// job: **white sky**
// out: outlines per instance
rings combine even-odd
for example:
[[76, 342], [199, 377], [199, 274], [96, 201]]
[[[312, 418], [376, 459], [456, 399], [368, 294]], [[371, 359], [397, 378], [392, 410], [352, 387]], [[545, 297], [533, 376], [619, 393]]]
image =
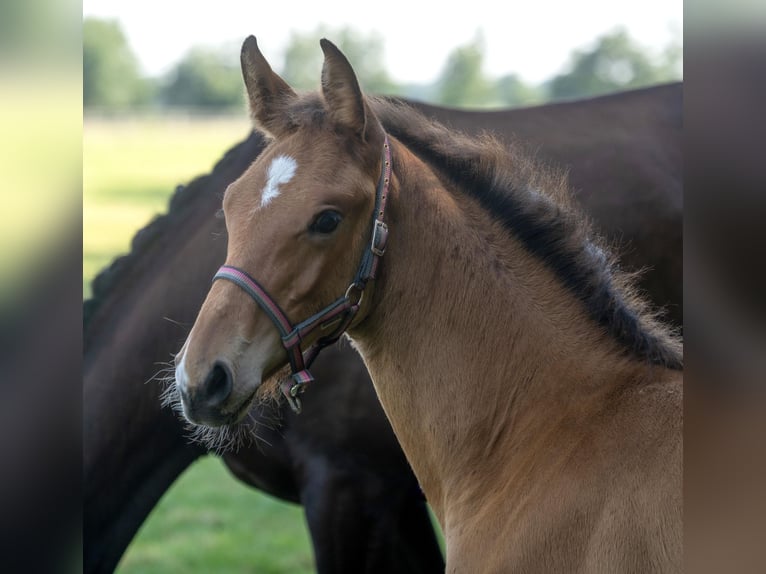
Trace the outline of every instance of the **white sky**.
[[680, 35], [683, 23], [683, 0], [528, 0], [524, 2], [503, 2], [499, 0], [426, 1], [422, 0], [384, 0], [373, 2], [363, 0], [263, 1], [222, 0], [198, 2], [191, 0], [83, 0], [83, 15], [118, 19], [145, 73], [156, 75], [166, 72], [192, 45], [237, 46], [234, 55], [247, 35], [254, 34], [262, 51], [275, 69], [280, 69], [284, 51], [291, 31], [311, 32], [321, 23], [334, 28], [350, 25], [366, 33], [374, 31], [384, 36], [386, 68], [393, 79], [400, 82], [429, 83], [438, 76], [451, 50], [474, 39], [479, 29], [484, 33], [486, 71], [493, 76], [515, 72], [528, 82], [541, 82], [561, 70], [573, 48], [583, 47], [602, 34], [622, 25], [642, 45], [657, 53], [676, 33]]

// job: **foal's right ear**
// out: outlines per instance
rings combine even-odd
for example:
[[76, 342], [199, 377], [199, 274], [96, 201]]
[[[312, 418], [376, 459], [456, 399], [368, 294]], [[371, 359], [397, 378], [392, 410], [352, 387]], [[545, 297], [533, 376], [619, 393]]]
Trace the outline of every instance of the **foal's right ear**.
[[287, 119], [285, 115], [286, 108], [297, 95], [287, 83], [273, 71], [257, 46], [256, 38], [251, 35], [244, 41], [241, 52], [241, 67], [248, 96], [250, 113], [257, 127], [277, 138], [287, 130]]

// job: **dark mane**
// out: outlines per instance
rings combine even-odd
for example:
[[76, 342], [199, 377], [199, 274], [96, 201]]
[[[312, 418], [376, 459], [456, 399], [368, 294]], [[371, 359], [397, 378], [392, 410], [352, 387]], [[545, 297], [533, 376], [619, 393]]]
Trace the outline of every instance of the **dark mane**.
[[255, 138], [261, 141], [260, 135], [254, 134], [244, 143], [239, 144], [226, 152], [223, 158], [218, 161], [210, 174], [200, 176], [192, 180], [187, 186], [178, 185], [170, 199], [167, 213], [155, 217], [144, 227], [137, 232], [131, 241], [131, 248], [128, 254], [119, 256], [108, 266], [99, 272], [91, 282], [91, 297], [83, 302], [83, 327], [86, 332], [90, 323], [106, 297], [111, 293], [113, 289], [133, 273], [136, 265], [150, 247], [165, 234], [170, 226], [188, 206], [194, 204], [194, 200], [200, 193], [209, 193], [211, 181], [232, 164], [241, 161], [242, 148]]
[[556, 274], [567, 288], [583, 302], [590, 316], [633, 354], [653, 363], [681, 369], [682, 359], [678, 338], [658, 322], [641, 298], [636, 295], [630, 278], [618, 268], [609, 252], [593, 234], [587, 219], [573, 203], [563, 174], [536, 163], [519, 150], [507, 146], [492, 136], [472, 137], [456, 132], [426, 118], [407, 105], [393, 100], [371, 99], [373, 109], [387, 131], [433, 168], [454, 187], [474, 198], [529, 250], [544, 261]]
[[[143, 228], [137, 232], [131, 241], [131, 249], [128, 254], [119, 256], [97, 274], [91, 282], [91, 297], [83, 301], [83, 327], [86, 332], [90, 322], [100, 308], [102, 302], [115, 286], [122, 281], [125, 276], [129, 274], [141, 252], [159, 236], [167, 223], [169, 215], [158, 215]], [[183, 186], [177, 187], [174, 197], [182, 192]]]

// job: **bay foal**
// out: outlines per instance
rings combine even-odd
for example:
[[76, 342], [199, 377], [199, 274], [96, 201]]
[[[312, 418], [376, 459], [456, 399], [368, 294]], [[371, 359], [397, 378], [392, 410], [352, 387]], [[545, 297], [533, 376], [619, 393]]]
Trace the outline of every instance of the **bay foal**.
[[187, 418], [213, 427], [236, 422], [248, 411], [258, 390], [289, 361], [293, 374], [280, 385], [291, 401], [312, 378], [303, 360], [345, 329], [364, 358], [385, 411], [446, 536], [448, 572], [660, 572], [681, 570], [682, 381], [680, 344], [646, 309], [570, 201], [563, 179], [488, 138], [470, 139], [430, 122], [407, 107], [364, 97], [348, 60], [326, 40], [321, 93], [299, 96], [271, 70], [251, 36], [243, 45], [242, 64], [253, 118], [274, 139], [253, 165], [226, 192], [223, 204], [229, 236], [226, 265], [221, 268], [177, 361], [176, 378]]

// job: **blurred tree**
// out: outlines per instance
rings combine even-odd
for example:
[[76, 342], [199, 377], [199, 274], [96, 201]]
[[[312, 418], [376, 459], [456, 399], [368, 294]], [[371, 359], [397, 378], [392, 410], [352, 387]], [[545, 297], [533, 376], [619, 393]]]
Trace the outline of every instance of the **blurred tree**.
[[98, 107], [109, 110], [123, 110], [147, 102], [151, 96], [149, 83], [140, 76], [138, 64], [118, 23], [114, 21], [86, 18], [83, 23], [83, 104], [85, 108]]
[[170, 73], [161, 92], [162, 104], [172, 106], [205, 108], [209, 110], [223, 110], [241, 106], [244, 100], [244, 91], [238, 59], [230, 56], [225, 50], [215, 50], [207, 48], [197, 47], [191, 49]]
[[677, 26], [672, 26], [670, 29], [672, 35], [672, 39], [665, 48], [661, 54], [660, 73], [663, 77], [676, 80], [683, 78], [683, 48], [681, 38], [681, 33]]
[[542, 103], [545, 99], [545, 95], [544, 90], [539, 87], [530, 85], [523, 82], [517, 74], [508, 74], [498, 79], [495, 84], [495, 91], [498, 104], [511, 107], [527, 106]]
[[284, 65], [280, 74], [293, 88], [305, 90], [314, 89], [319, 85], [319, 75], [323, 59], [318, 40], [324, 37], [335, 43], [352, 63], [362, 89], [367, 93], [394, 95], [400, 92], [400, 88], [394, 83], [385, 69], [384, 61], [384, 40], [377, 32], [368, 36], [348, 27], [335, 29], [320, 25], [315, 31], [307, 33], [292, 32], [285, 54]]
[[309, 90], [317, 87], [319, 83], [319, 71], [322, 65], [322, 58], [319, 46], [320, 31], [306, 34], [292, 31], [286, 49], [283, 68], [280, 74], [293, 88], [301, 90]]
[[570, 70], [554, 77], [549, 84], [550, 94], [553, 99], [582, 97], [595, 95], [644, 86], [679, 79], [677, 67], [681, 52], [670, 47], [665, 56], [666, 61], [656, 65], [646, 52], [636, 45], [624, 29], [619, 29], [598, 39], [595, 46], [589, 51], [578, 50], [574, 51], [571, 58]]
[[493, 104], [495, 99], [495, 92], [493, 84], [486, 76], [483, 70], [484, 52], [484, 43], [481, 34], [477, 34], [476, 38], [470, 43], [455, 49], [449, 54], [447, 61], [437, 81], [437, 102], [449, 106], [469, 106], [479, 107]]

